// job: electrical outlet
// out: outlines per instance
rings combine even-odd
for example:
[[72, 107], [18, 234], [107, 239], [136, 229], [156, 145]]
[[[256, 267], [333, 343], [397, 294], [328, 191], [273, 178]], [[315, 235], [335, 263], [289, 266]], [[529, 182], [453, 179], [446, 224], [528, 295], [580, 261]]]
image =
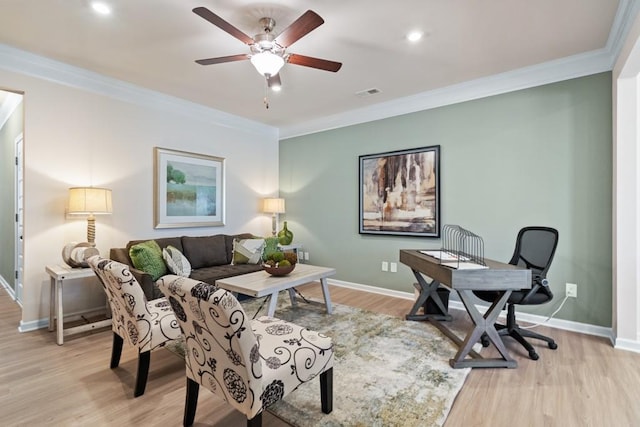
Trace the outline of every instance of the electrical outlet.
[[388, 263], [387, 261], [382, 261], [381, 266], [382, 271], [388, 271], [389, 268]]
[[568, 297], [577, 298], [577, 284], [570, 283], [566, 283], [566, 296]]
[[397, 263], [395, 262], [391, 262], [390, 265], [390, 270], [392, 273], [396, 273], [397, 271]]

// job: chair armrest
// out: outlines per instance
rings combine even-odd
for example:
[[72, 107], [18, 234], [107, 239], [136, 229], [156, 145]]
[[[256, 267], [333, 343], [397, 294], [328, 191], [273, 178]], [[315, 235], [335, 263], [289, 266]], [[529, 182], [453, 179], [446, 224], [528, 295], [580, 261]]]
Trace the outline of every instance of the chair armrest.
[[526, 305], [531, 298], [539, 292], [543, 292], [551, 299], [553, 298], [553, 294], [549, 286], [549, 281], [545, 278], [539, 276], [535, 276], [533, 280], [532, 287], [529, 291], [520, 302], [520, 304]]

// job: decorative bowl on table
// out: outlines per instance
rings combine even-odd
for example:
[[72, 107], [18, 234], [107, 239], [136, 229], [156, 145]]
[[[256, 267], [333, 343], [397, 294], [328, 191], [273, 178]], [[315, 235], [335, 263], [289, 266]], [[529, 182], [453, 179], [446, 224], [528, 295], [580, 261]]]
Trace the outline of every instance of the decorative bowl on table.
[[286, 265], [281, 267], [277, 265], [273, 266], [270, 265], [265, 263], [266, 264], [262, 264], [263, 269], [268, 273], [273, 276], [284, 276], [290, 273], [294, 270], [295, 266], [295, 264]]

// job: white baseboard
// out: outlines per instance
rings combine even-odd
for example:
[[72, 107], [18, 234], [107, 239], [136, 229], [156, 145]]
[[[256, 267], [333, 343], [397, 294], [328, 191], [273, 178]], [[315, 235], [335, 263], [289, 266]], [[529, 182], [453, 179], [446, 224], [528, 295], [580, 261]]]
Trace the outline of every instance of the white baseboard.
[[[546, 316], [537, 315], [525, 313], [518, 313], [518, 319], [532, 324], [543, 323], [549, 327], [596, 336], [606, 337], [614, 344], [612, 328], [559, 319], [551, 319], [545, 323]], [[399, 298], [414, 301], [416, 295], [412, 292], [406, 292], [393, 290], [372, 286], [343, 281], [332, 279], [328, 279], [328, 283], [336, 286]], [[627, 342], [621, 343], [616, 342], [615, 347], [628, 350], [640, 352], [640, 343]], [[461, 301], [457, 300], [457, 295], [451, 295], [449, 303], [449, 308], [457, 310], [466, 310]], [[481, 312], [487, 311], [488, 305], [476, 305]], [[502, 318], [506, 317], [504, 313], [500, 317]]]
[[48, 319], [41, 319], [27, 322], [20, 321], [18, 328], [19, 332], [29, 332], [48, 327]]
[[7, 292], [11, 298], [15, 301], [16, 299], [15, 291], [2, 275], [0, 275], [0, 284]]
[[632, 351], [633, 352], [640, 353], [640, 342], [636, 341], [633, 341], [625, 339], [615, 339], [614, 342], [614, 348], [622, 350]]

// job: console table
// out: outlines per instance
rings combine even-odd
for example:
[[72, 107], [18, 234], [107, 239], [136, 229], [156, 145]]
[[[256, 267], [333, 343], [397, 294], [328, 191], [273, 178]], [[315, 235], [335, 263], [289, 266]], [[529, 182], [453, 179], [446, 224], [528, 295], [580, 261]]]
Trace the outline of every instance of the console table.
[[[400, 250], [400, 262], [410, 267], [418, 282], [416, 288], [421, 292], [410, 312], [407, 316], [407, 320], [429, 320], [459, 346], [459, 350], [450, 363], [453, 368], [478, 367], [500, 367], [515, 368], [518, 364], [509, 354], [494, 325], [497, 318], [513, 290], [531, 288], [531, 270], [491, 260], [485, 259], [487, 269], [455, 269], [441, 264], [437, 259], [422, 253], [418, 250]], [[441, 324], [439, 320], [451, 320], [447, 310], [436, 291], [440, 284], [457, 291], [474, 325], [469, 331], [463, 341]], [[500, 292], [500, 296], [483, 315], [475, 306], [473, 290], [491, 290]], [[497, 349], [502, 358], [484, 358], [471, 350], [485, 332], [489, 339]], [[444, 315], [416, 314], [430, 296]], [[427, 282], [426, 277], [432, 279]]]
[[64, 344], [64, 336], [78, 333], [102, 327], [111, 326], [112, 319], [107, 319], [72, 327], [64, 328], [63, 297], [63, 288], [66, 281], [85, 278], [97, 278], [91, 268], [72, 268], [68, 266], [52, 265], [45, 268], [50, 277], [51, 286], [50, 293], [49, 331], [54, 331], [54, 317], [56, 320], [55, 324], [57, 333], [56, 340], [58, 345]]
[[291, 251], [295, 253], [298, 259], [299, 264], [300, 263], [304, 262], [304, 259], [300, 250], [302, 249], [302, 244], [300, 243], [293, 243], [288, 245], [284, 245], [278, 244], [278, 249], [283, 252], [287, 251]]

